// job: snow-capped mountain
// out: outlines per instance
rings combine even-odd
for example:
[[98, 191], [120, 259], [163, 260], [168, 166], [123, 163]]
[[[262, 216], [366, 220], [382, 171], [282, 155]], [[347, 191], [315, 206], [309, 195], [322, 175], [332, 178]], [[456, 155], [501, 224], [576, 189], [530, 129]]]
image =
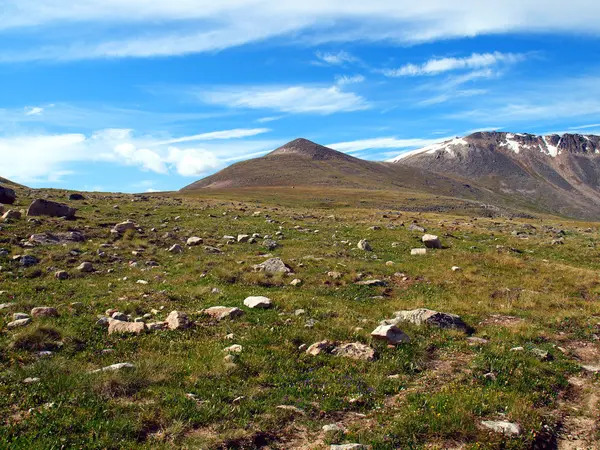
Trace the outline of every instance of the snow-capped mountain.
[[458, 177], [498, 193], [521, 197], [544, 209], [557, 209], [569, 215], [572, 210], [600, 210], [600, 136], [571, 134], [541, 136], [521, 133], [479, 132], [465, 137], [453, 139], [400, 155], [388, 162], [413, 167], [449, 176]]
[[494, 132], [479, 132], [463, 138], [459, 137], [432, 145], [416, 150], [404, 153], [388, 161], [397, 162], [413, 156], [424, 154], [431, 155], [441, 151], [453, 157], [478, 145], [496, 146], [498, 150], [506, 149], [518, 154], [525, 152], [538, 152], [547, 156], [554, 158], [564, 153], [594, 154], [600, 152], [600, 136], [573, 134], [539, 136], [530, 134]]

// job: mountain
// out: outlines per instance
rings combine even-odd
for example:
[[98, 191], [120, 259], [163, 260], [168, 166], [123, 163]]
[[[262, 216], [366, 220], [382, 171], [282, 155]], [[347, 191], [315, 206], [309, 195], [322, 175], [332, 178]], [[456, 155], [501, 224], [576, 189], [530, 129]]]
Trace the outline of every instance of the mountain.
[[2, 177], [0, 177], [0, 185], [4, 185], [11, 188], [17, 187], [21, 187], [22, 189], [24, 186]]
[[441, 174], [458, 179], [468, 180], [481, 188], [491, 190], [498, 194], [509, 196], [517, 201], [533, 202], [539, 209], [575, 217], [600, 219], [600, 136], [571, 134], [539, 136], [530, 134], [495, 132], [478, 132], [466, 137], [454, 139], [403, 154], [389, 161], [395, 164]]
[[454, 196], [473, 196], [471, 189], [460, 182], [435, 174], [410, 167], [380, 162], [366, 161], [320, 145], [305, 139], [297, 139], [262, 157], [236, 163], [210, 176], [185, 187], [181, 191], [191, 191], [199, 189], [215, 189], [284, 186], [314, 186], [369, 189], [395, 189], [406, 188], [429, 192], [444, 192]]

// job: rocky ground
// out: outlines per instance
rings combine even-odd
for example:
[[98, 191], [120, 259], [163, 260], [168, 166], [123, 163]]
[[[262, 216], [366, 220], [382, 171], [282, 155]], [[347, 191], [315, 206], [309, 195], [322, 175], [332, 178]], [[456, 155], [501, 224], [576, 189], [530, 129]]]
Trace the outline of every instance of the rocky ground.
[[[444, 213], [415, 211], [415, 202], [398, 202], [394, 208], [374, 206], [352, 196], [334, 206], [300, 201], [297, 192], [286, 200], [285, 192], [262, 200], [245, 197], [243, 201], [223, 198], [84, 194], [81, 199], [60, 191], [17, 190], [17, 203], [4, 206], [0, 233], [0, 448], [395, 449], [518, 449], [527, 448], [592, 449], [599, 448], [600, 296], [600, 229], [597, 224], [550, 218], [488, 218], [450, 209]], [[34, 199], [66, 203], [69, 209], [39, 201], [26, 213]]]

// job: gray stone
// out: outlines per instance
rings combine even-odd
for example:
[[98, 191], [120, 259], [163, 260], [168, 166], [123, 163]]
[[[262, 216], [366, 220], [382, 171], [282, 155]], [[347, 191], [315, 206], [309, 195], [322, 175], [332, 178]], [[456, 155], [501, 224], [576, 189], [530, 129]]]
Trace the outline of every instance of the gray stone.
[[250, 237], [249, 235], [245, 234], [241, 234], [237, 236], [237, 242], [240, 243], [246, 243], [249, 241]]
[[2, 215], [2, 219], [5, 221], [10, 220], [17, 220], [21, 219], [21, 213], [18, 211], [12, 210], [8, 210]]
[[335, 343], [331, 341], [327, 340], [322, 340], [324, 341], [317, 342], [313, 344], [306, 350], [306, 354], [313, 356], [319, 355], [323, 353], [329, 353], [335, 348]]
[[183, 252], [183, 248], [178, 244], [175, 244], [169, 248], [168, 251], [170, 253], [178, 254]]
[[395, 318], [386, 320], [382, 322], [382, 325], [396, 325], [401, 322], [408, 322], [419, 326], [425, 324], [446, 329], [456, 329], [464, 331], [470, 331], [470, 329], [458, 315], [440, 312], [423, 308], [420, 309], [394, 312]]
[[357, 282], [356, 285], [367, 286], [379, 287], [383, 287], [387, 286], [387, 282], [382, 280], [374, 279], [376, 280], [366, 280]]
[[29, 315], [28, 315], [24, 313], [13, 313], [13, 320], [19, 320], [29, 318]]
[[77, 270], [81, 272], [88, 273], [92, 272], [95, 270], [91, 262], [82, 262], [77, 268]]
[[60, 271], [56, 271], [54, 275], [57, 280], [64, 280], [68, 279], [69, 275], [68, 272], [67, 272], [63, 270], [58, 270]]
[[495, 432], [509, 436], [517, 436], [521, 434], [521, 429], [519, 425], [511, 422], [505, 421], [482, 421], [481, 423], [484, 427], [489, 429]]
[[31, 316], [36, 318], [39, 317], [56, 317], [59, 315], [57, 309], [52, 307], [34, 307], [31, 311]]
[[357, 342], [347, 343], [336, 347], [332, 350], [332, 354], [339, 356], [345, 357], [358, 360], [373, 361], [375, 358], [375, 350], [368, 346], [364, 344]]
[[411, 249], [411, 255], [426, 255], [427, 251], [427, 249], [423, 248], [414, 248], [416, 249]]
[[30, 255], [24, 255], [19, 258], [19, 264], [24, 267], [31, 267], [38, 264], [39, 260], [35, 257]]
[[422, 241], [424, 245], [428, 248], [437, 249], [441, 249], [442, 247], [441, 243], [438, 237], [438, 236], [433, 235], [429, 234], [427, 234], [422, 237]]
[[246, 314], [241, 309], [234, 307], [215, 306], [207, 309], [203, 310], [203, 313], [208, 315], [217, 320], [232, 319], [240, 317]]
[[363, 239], [358, 242], [357, 246], [360, 250], [367, 251], [372, 251], [372, 248], [370, 244], [367, 240]]
[[116, 224], [111, 231], [112, 232], [116, 234], [123, 234], [128, 231], [130, 230], [134, 230], [137, 228], [136, 224], [132, 221], [131, 220], [127, 220], [127, 221]]
[[68, 205], [46, 200], [42, 199], [35, 199], [28, 208], [27, 215], [28, 217], [39, 216], [60, 217], [64, 217], [71, 219], [75, 217], [76, 209], [68, 206]]
[[260, 271], [268, 273], [280, 273], [289, 274], [293, 273], [293, 270], [279, 258], [271, 258], [266, 261], [260, 264], [253, 266], [254, 271]]
[[355, 443], [352, 443], [348, 444], [342, 444], [332, 445], [330, 446], [330, 450], [368, 450], [369, 448], [370, 447], [360, 444]]
[[16, 200], [16, 194], [14, 190], [6, 187], [0, 186], [0, 204], [8, 204], [13, 205]]

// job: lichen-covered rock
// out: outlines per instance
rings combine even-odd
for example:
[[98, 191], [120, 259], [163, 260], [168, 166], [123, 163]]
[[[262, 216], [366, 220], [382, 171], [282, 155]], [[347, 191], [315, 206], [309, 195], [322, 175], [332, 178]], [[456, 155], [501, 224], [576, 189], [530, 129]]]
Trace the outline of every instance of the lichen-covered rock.
[[357, 360], [372, 361], [375, 359], [375, 350], [367, 345], [357, 342], [347, 343], [336, 347], [332, 350], [332, 354]]
[[31, 311], [31, 316], [36, 318], [39, 317], [56, 317], [59, 315], [57, 309], [52, 307], [34, 307]]
[[381, 325], [396, 325], [401, 322], [408, 322], [418, 326], [426, 324], [446, 329], [456, 329], [467, 332], [471, 331], [471, 328], [457, 315], [440, 312], [424, 308], [402, 311], [398, 311], [394, 313], [395, 317], [393, 319], [389, 319], [382, 321]]

